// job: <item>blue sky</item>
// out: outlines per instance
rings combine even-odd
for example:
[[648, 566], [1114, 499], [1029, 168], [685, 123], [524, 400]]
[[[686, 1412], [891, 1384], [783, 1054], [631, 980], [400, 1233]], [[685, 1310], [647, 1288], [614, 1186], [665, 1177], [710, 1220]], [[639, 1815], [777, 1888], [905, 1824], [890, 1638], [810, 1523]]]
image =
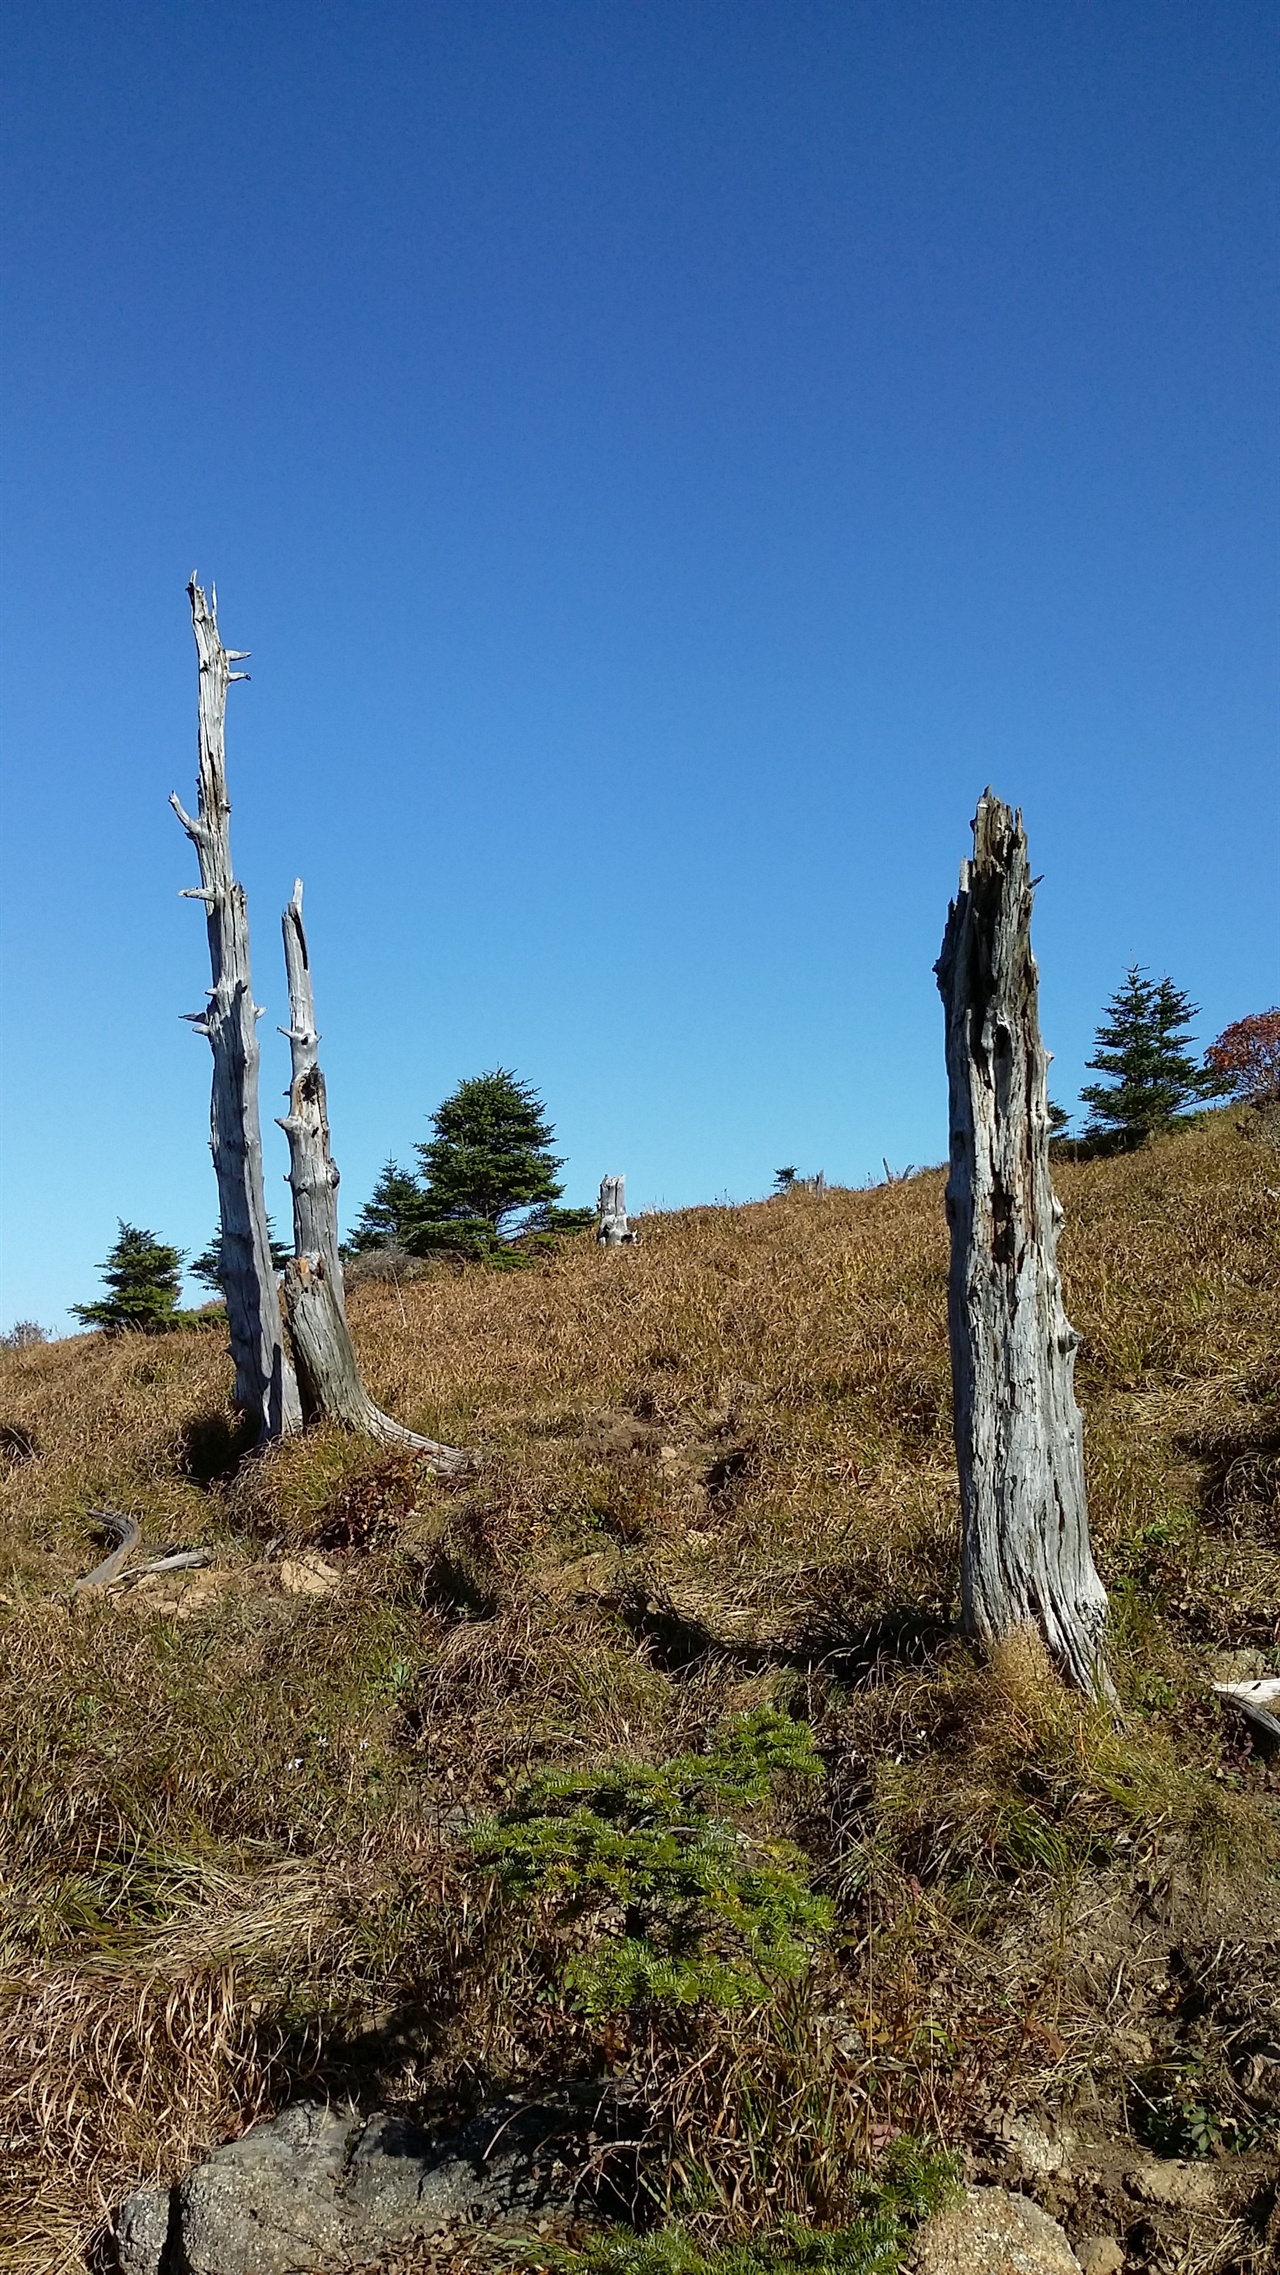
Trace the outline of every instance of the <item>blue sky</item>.
[[[1024, 807], [1040, 889], [1035, 930], [1056, 1096], [1073, 1103], [1101, 1006], [1132, 960], [1173, 975], [1203, 1007], [1199, 1039], [1276, 1000], [1276, 15], [1254, 0], [484, 0], [213, 4], [61, 0], [12, 10], [5, 27], [4, 1212], [1, 1314], [62, 1326], [125, 1216], [193, 1248], [213, 1225], [206, 1048], [180, 1021], [208, 984], [192, 854], [165, 800], [194, 790], [195, 677], [185, 579], [216, 580], [226, 641], [254, 654], [228, 726], [235, 854], [250, 897], [268, 1115], [287, 1074], [278, 913], [302, 874], [346, 1218], [459, 1078], [502, 1062], [540, 1086], [558, 1128], [572, 1201], [623, 1169], [632, 1208], [761, 1194], [782, 1162], [851, 1182], [946, 1152], [941, 1022], [931, 966], [983, 783]], [[283, 1139], [270, 1130], [269, 1201], [286, 1221]]]

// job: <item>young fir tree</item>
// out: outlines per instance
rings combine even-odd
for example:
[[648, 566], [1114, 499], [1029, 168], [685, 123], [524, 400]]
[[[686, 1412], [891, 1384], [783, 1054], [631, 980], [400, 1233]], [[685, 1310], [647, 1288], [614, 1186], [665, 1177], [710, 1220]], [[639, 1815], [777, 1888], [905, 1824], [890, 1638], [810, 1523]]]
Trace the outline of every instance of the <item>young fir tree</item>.
[[418, 1244], [432, 1245], [430, 1236], [439, 1226], [472, 1227], [477, 1236], [496, 1242], [515, 1213], [524, 1210], [552, 1211], [564, 1191], [554, 1174], [563, 1162], [550, 1151], [554, 1134], [537, 1094], [508, 1070], [500, 1068], [463, 1082], [432, 1116], [432, 1138], [417, 1147], [423, 1182], [423, 1221], [416, 1234]]
[[150, 1333], [161, 1332], [173, 1325], [180, 1289], [182, 1251], [158, 1240], [153, 1232], [119, 1221], [117, 1241], [100, 1271], [110, 1293], [97, 1303], [70, 1307], [84, 1325], [118, 1331], [129, 1329]]
[[420, 1179], [389, 1158], [383, 1168], [370, 1200], [365, 1205], [352, 1231], [350, 1247], [357, 1252], [393, 1247], [411, 1251], [425, 1215], [425, 1195]]
[[1199, 1010], [1168, 976], [1156, 982], [1145, 977], [1141, 967], [1133, 966], [1106, 1008], [1106, 1017], [1095, 1036], [1096, 1052], [1087, 1066], [1111, 1079], [1082, 1089], [1081, 1101], [1092, 1109], [1086, 1137], [1112, 1137], [1126, 1150], [1172, 1127], [1192, 1103], [1222, 1093], [1221, 1078], [1197, 1066], [1187, 1049], [1188, 1029]]
[[[221, 1228], [215, 1228], [206, 1247], [189, 1265], [189, 1275], [216, 1293], [221, 1292]], [[271, 1260], [275, 1270], [282, 1271], [292, 1252], [276, 1238], [272, 1219], [269, 1215], [267, 1221]]]

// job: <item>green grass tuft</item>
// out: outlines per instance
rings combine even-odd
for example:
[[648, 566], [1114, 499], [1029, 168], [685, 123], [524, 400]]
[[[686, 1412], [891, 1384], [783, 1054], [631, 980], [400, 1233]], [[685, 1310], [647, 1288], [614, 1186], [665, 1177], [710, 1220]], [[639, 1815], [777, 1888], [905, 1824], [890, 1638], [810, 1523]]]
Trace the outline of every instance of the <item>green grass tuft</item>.
[[949, 2201], [958, 2184], [956, 2160], [905, 2138], [892, 2146], [877, 2177], [864, 2180], [857, 2217], [836, 2229], [817, 2229], [790, 2218], [748, 2240], [720, 2249], [704, 2249], [678, 2224], [644, 2236], [618, 2230], [592, 2240], [582, 2251], [558, 2255], [552, 2264], [566, 2275], [685, 2275], [898, 2275], [918, 2224]]

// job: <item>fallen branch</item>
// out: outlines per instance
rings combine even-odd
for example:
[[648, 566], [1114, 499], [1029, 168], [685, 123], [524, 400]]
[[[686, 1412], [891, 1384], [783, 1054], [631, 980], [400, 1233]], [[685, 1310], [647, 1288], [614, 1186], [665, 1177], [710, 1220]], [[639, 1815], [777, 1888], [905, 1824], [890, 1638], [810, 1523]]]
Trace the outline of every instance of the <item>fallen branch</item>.
[[1216, 1683], [1211, 1686], [1212, 1690], [1240, 1712], [1257, 1732], [1274, 1744], [1280, 1743], [1280, 1720], [1269, 1709], [1274, 1705], [1280, 1705], [1280, 1678], [1260, 1678], [1238, 1683]]
[[90, 1520], [97, 1524], [108, 1540], [114, 1541], [115, 1545], [105, 1559], [87, 1575], [74, 1581], [72, 1589], [73, 1595], [89, 1589], [106, 1587], [119, 1577], [141, 1534], [141, 1527], [136, 1519], [108, 1510], [89, 1511]]
[[115, 1585], [131, 1586], [144, 1577], [154, 1574], [205, 1568], [213, 1562], [213, 1551], [204, 1547], [165, 1546], [144, 1563], [125, 1570], [141, 1536], [139, 1520], [113, 1511], [92, 1511], [89, 1515], [115, 1544], [108, 1556], [88, 1574], [73, 1583], [72, 1596], [90, 1589], [107, 1589]]

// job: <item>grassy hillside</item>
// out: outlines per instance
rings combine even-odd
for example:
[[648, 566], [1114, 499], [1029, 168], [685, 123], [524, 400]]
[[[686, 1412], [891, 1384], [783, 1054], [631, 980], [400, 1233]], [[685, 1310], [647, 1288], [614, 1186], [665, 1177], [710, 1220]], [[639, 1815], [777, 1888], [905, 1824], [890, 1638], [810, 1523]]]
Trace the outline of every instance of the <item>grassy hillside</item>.
[[[1230, 2177], [1208, 2208], [1130, 2204], [1133, 2265], [1227, 2270], [1268, 2265], [1256, 2208], [1280, 2128], [1280, 1783], [1205, 1689], [1233, 1652], [1280, 1671], [1280, 1167], [1222, 1116], [1133, 1157], [1060, 1168], [1068, 1308], [1077, 1326], [1096, 1555], [1112, 1595], [1115, 1669], [1128, 1717], [1120, 1733], [1064, 1696], [1028, 1646], [983, 1669], [949, 1632], [957, 1566], [940, 1173], [892, 1186], [646, 1218], [639, 1250], [601, 1253], [585, 1238], [525, 1274], [467, 1273], [356, 1289], [352, 1318], [373, 1396], [402, 1418], [481, 1457], [456, 1487], [335, 1433], [240, 1459], [217, 1336], [77, 1340], [0, 1355], [0, 1420], [7, 1424], [0, 1579], [6, 1907], [0, 1961], [0, 2270], [75, 2270], [102, 2206], [303, 2090], [410, 2103], [443, 2120], [514, 2084], [609, 2081], [624, 2130], [667, 2146], [684, 2219], [708, 2244], [785, 2212], [828, 2225], [850, 2212], [851, 2170], [903, 2135], [958, 2147], [975, 2173], [1011, 2173], [1019, 2125], [1066, 2126], [1081, 2145], [1037, 2190], [1077, 2234], [1119, 2219], [1117, 2143], [1195, 2157]], [[713, 1747], [768, 1706], [810, 1725], [826, 1775], [781, 1774], [737, 1810], [741, 1850], [816, 1902], [809, 1961], [760, 1996], [590, 2004], [572, 1967], [618, 1923], [554, 1885], [506, 1894], [470, 1836], [477, 1817], [515, 1806], [540, 1770], [659, 1764]], [[106, 1505], [140, 1516], [146, 1544], [209, 1543], [210, 1570], [69, 1603], [70, 1583], [100, 1556], [85, 1515]]]

